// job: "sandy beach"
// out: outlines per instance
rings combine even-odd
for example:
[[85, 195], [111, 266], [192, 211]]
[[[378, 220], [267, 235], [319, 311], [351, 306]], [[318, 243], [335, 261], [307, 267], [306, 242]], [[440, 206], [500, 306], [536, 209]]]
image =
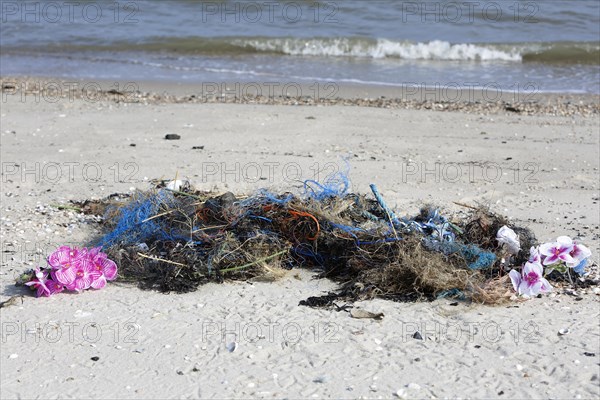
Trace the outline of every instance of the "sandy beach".
[[[0, 302], [24, 293], [2, 309], [1, 398], [365, 398], [516, 398], [591, 399], [600, 397], [600, 290], [597, 286], [575, 291], [560, 288], [540, 298], [493, 307], [445, 300], [423, 303], [399, 303], [373, 299], [355, 305], [385, 315], [381, 321], [351, 318], [348, 312], [300, 307], [298, 301], [332, 291], [337, 285], [306, 270], [291, 270], [281, 281], [209, 284], [189, 294], [163, 294], [116, 282], [102, 290], [37, 299], [13, 284], [17, 275], [41, 262], [55, 247], [65, 244], [82, 245], [100, 233], [94, 218], [54, 207], [72, 200], [99, 199], [114, 193], [149, 189], [152, 179], [188, 178], [198, 189], [251, 193], [261, 187], [297, 191], [305, 179], [322, 179], [332, 172], [349, 170], [353, 192], [367, 193], [374, 182], [399, 214], [415, 214], [424, 203], [434, 204], [447, 213], [466, 211], [460, 204], [483, 205], [532, 229], [542, 243], [564, 234], [578, 239], [591, 249], [593, 263], [598, 265], [600, 250], [600, 125], [598, 96], [553, 95], [516, 102], [436, 102], [419, 97], [385, 103], [399, 95], [391, 89], [344, 89], [344, 100], [306, 105], [286, 99], [259, 104], [255, 101], [177, 101], [199, 95], [198, 88], [139, 84], [139, 101], [123, 101], [116, 91], [91, 100], [76, 96], [22, 96], [11, 88], [4, 88], [1, 105], [2, 213], [2, 253]], [[180, 134], [180, 140], [165, 140], [165, 134]], [[423, 340], [412, 337], [419, 330]]]

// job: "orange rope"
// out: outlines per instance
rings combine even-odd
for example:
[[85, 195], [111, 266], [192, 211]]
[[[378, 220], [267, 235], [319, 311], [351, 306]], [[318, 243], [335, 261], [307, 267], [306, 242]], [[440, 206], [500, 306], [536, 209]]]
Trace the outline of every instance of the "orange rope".
[[301, 217], [307, 217], [312, 219], [316, 224], [317, 231], [314, 236], [308, 237], [307, 238], [307, 239], [312, 241], [316, 240], [320, 232], [320, 225], [317, 218], [311, 214], [306, 212], [291, 210], [289, 210], [289, 213], [296, 218]]
[[210, 211], [206, 208], [202, 208], [202, 209], [197, 210], [196, 215], [199, 220], [203, 222], [209, 221], [208, 220], [208, 211]]

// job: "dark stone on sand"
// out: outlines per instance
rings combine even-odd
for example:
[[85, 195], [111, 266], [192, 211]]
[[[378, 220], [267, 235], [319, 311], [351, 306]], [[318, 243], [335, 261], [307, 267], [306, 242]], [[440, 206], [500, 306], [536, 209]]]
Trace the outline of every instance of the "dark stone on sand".
[[202, 150], [206, 147], [204, 146], [193, 146], [192, 149], [195, 150]]
[[423, 340], [423, 337], [419, 331], [416, 331], [413, 335], [412, 337], [415, 339], [419, 340]]
[[92, 359], [90, 360], [94, 361], [98, 361], [99, 359], [99, 357], [97, 356], [95, 356], [90, 358]]
[[166, 134], [165, 137], [166, 140], [177, 140], [181, 139], [181, 136], [177, 134]]
[[220, 196], [211, 198], [205, 201], [204, 208], [209, 210], [213, 213], [220, 213], [224, 209], [232, 206], [237, 200], [236, 196], [232, 192], [227, 192]]

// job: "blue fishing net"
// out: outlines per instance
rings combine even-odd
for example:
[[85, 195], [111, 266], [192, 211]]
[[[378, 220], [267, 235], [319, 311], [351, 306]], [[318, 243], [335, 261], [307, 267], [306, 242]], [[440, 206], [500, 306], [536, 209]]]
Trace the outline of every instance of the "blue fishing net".
[[150, 194], [137, 195], [126, 205], [122, 207], [117, 211], [117, 215], [112, 217], [116, 222], [114, 228], [100, 239], [99, 245], [103, 247], [109, 247], [116, 244], [125, 245], [130, 245], [143, 243], [152, 240], [161, 240], [166, 241], [185, 240], [185, 236], [162, 223], [160, 217], [157, 217], [160, 211], [174, 206], [174, 198], [173, 193], [165, 190], [161, 190]]
[[342, 172], [338, 172], [328, 176], [323, 182], [318, 182], [314, 180], [304, 180], [304, 188], [303, 195], [307, 198], [313, 199], [318, 201], [322, 201], [328, 198], [335, 197], [343, 197], [348, 194], [350, 183], [349, 179], [346, 173]]

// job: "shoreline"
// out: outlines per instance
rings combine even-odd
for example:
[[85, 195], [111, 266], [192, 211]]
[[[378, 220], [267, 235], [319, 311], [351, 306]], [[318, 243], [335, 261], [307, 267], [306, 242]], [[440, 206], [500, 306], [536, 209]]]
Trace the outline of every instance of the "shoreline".
[[473, 88], [457, 89], [449, 87], [427, 87], [421, 86], [405, 87], [325, 83], [267, 82], [212, 82], [183, 84], [165, 81], [144, 81], [140, 82], [39, 77], [10, 77], [0, 77], [0, 87], [3, 103], [9, 97], [18, 96], [22, 102], [32, 101], [67, 99], [71, 101], [78, 99], [93, 103], [104, 102], [140, 104], [246, 104], [300, 106], [353, 106], [390, 109], [448, 111], [455, 111], [485, 115], [494, 114], [574, 116], [593, 117], [600, 115], [600, 94], [551, 93], [505, 92], [492, 88]]

